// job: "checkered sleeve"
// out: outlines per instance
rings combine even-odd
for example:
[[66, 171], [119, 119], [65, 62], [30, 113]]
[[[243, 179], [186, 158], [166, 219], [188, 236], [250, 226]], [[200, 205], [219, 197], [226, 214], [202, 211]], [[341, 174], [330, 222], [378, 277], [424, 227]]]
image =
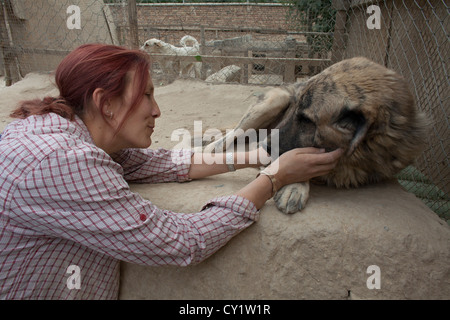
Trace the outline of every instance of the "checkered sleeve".
[[189, 180], [188, 173], [193, 153], [189, 150], [184, 149], [176, 150], [168, 150], [161, 148], [155, 150], [151, 149], [126, 149], [112, 156], [114, 160], [122, 166], [125, 180], [135, 183], [148, 183], [171, 182], [176, 181], [181, 182]]
[[117, 162], [95, 150], [84, 151], [74, 150], [58, 150], [43, 159], [38, 166], [29, 172], [24, 180], [19, 183], [11, 202], [11, 220], [36, 234], [67, 239], [99, 252], [120, 260], [146, 265], [165, 265], [169, 264], [183, 266], [200, 262], [215, 252], [235, 235], [258, 219], [259, 213], [253, 203], [235, 195], [213, 199], [199, 212], [195, 214], [176, 213], [158, 208], [137, 194], [130, 191], [129, 187], [122, 174], [122, 168]]

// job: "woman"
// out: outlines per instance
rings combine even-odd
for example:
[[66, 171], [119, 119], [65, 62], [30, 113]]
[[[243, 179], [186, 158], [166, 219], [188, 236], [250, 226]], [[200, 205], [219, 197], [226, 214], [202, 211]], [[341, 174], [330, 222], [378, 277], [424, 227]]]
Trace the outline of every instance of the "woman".
[[[2, 173], [0, 181], [0, 298], [6, 299], [118, 299], [119, 260], [146, 265], [172, 265], [184, 266], [200, 262], [210, 256], [235, 235], [259, 219], [259, 210], [273, 194], [273, 190], [290, 183], [306, 180], [326, 173], [333, 168], [340, 152], [328, 153], [312, 148], [294, 150], [282, 155], [277, 161], [278, 170], [273, 176], [261, 175], [233, 195], [211, 199], [198, 214], [173, 213], [156, 207], [149, 201], [130, 191], [127, 181], [145, 183], [192, 180], [229, 171], [227, 164], [190, 163], [193, 155], [189, 150], [148, 150], [160, 110], [154, 98], [154, 89], [149, 74], [149, 57], [144, 53], [115, 46], [94, 44], [81, 46], [65, 57], [56, 70], [55, 79], [61, 97], [23, 102], [12, 114], [17, 120], [7, 125], [0, 142], [0, 169]], [[79, 270], [78, 286], [69, 285], [73, 270]], [[248, 164], [235, 164], [237, 169], [252, 166]]]

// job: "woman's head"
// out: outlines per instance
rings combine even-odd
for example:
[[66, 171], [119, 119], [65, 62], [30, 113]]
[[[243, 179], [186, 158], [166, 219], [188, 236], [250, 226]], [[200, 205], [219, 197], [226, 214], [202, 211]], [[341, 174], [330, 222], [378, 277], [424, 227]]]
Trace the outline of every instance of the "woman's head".
[[[99, 44], [86, 44], [75, 49], [62, 60], [55, 73], [55, 80], [61, 96], [57, 98], [48, 97], [42, 100], [24, 101], [10, 116], [22, 119], [34, 114], [42, 114], [54, 112], [66, 118], [73, 119], [74, 115], [83, 116], [91, 102], [94, 91], [99, 88], [103, 89], [103, 94], [98, 106], [102, 115], [106, 117], [105, 103], [109, 100], [123, 96], [128, 83], [133, 80], [134, 85], [133, 94], [127, 114], [131, 114], [144, 96], [149, 80], [149, 69], [150, 65], [149, 56], [144, 52], [137, 50], [130, 50], [119, 46]], [[131, 71], [135, 79], [130, 79]]]
[[17, 118], [25, 118], [32, 115], [41, 115], [49, 113], [55, 113], [72, 121], [76, 114], [82, 119], [89, 130], [95, 144], [107, 152], [112, 153], [124, 148], [145, 148], [150, 146], [156, 118], [161, 114], [153, 94], [153, 85], [149, 76], [150, 59], [147, 53], [137, 50], [130, 50], [119, 46], [98, 44], [87, 44], [79, 47], [66, 56], [59, 65], [55, 74], [55, 81], [61, 95], [57, 98], [49, 97], [23, 102], [10, 116]]

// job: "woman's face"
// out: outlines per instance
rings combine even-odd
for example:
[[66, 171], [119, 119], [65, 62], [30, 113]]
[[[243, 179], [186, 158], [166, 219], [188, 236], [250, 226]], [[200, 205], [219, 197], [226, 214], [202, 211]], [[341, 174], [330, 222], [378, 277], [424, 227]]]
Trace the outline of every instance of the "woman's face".
[[155, 121], [161, 114], [159, 107], [154, 98], [154, 87], [151, 78], [149, 78], [146, 90], [142, 99], [132, 112], [124, 119], [130, 107], [133, 95], [133, 91], [134, 71], [130, 73], [129, 82], [123, 96], [113, 100], [111, 110], [114, 116], [111, 122], [117, 131], [120, 123], [124, 121], [122, 126], [116, 134], [114, 140], [116, 147], [121, 149], [128, 148], [148, 148], [151, 144], [151, 136], [155, 127]]

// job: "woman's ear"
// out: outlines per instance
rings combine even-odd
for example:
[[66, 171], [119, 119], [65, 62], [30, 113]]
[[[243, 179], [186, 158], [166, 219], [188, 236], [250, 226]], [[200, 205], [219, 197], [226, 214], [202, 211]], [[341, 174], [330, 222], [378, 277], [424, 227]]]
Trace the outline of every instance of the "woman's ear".
[[103, 97], [104, 93], [104, 89], [100, 88], [96, 88], [93, 93], [92, 96], [92, 98], [93, 106], [99, 110], [100, 109], [101, 101]]
[[[94, 107], [96, 112], [101, 114], [106, 118], [111, 120], [113, 116], [113, 112], [111, 110], [111, 104], [109, 99], [103, 102], [104, 92], [104, 89], [100, 88], [96, 88], [98, 89], [95, 89], [92, 95], [93, 109]], [[103, 107], [101, 109], [102, 101], [103, 103]]]

